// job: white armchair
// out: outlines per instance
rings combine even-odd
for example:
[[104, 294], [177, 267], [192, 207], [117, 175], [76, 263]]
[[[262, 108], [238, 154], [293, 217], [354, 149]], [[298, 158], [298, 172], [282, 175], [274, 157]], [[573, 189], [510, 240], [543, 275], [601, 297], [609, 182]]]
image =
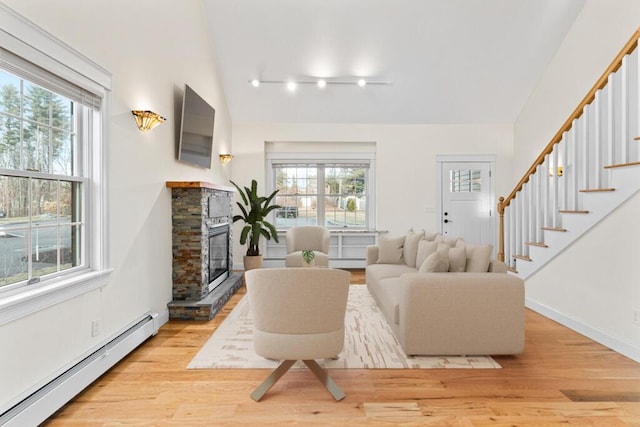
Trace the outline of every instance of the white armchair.
[[300, 267], [304, 266], [304, 261], [302, 255], [302, 250], [313, 250], [315, 255], [314, 260], [314, 265], [318, 267], [329, 267], [329, 261], [328, 257], [330, 234], [327, 228], [320, 226], [296, 226], [287, 230], [286, 237], [286, 245], [287, 253], [285, 263], [285, 267]]
[[346, 396], [314, 359], [335, 357], [342, 351], [344, 343], [344, 321], [351, 273], [343, 270], [324, 268], [274, 268], [270, 269], [256, 269], [245, 272], [247, 290], [254, 322], [254, 345], [256, 354], [271, 359], [283, 361], [271, 374], [250, 396], [258, 402], [267, 392], [288, 370], [298, 360], [302, 360], [323, 384], [336, 400], [341, 400]]

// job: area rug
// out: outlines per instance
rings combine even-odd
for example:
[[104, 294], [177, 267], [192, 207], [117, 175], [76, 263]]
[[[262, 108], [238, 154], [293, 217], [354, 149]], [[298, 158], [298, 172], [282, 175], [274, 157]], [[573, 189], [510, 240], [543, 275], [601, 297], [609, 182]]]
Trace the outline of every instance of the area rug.
[[[350, 285], [345, 323], [346, 327], [344, 350], [337, 359], [326, 359], [318, 360], [319, 365], [327, 368], [374, 369], [431, 369], [440, 368], [471, 369], [491, 369], [502, 368], [491, 357], [485, 356], [463, 357], [436, 357], [416, 356], [410, 357], [406, 356], [365, 285]], [[252, 339], [253, 325], [248, 297], [245, 295], [189, 364], [187, 369], [275, 369], [280, 362], [263, 358], [255, 353]], [[299, 366], [305, 366], [298, 362]]]

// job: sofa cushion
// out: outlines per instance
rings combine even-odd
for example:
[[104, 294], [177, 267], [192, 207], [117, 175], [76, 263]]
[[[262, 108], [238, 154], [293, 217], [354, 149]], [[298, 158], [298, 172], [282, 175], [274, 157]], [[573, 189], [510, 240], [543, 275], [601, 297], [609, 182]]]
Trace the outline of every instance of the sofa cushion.
[[449, 262], [449, 272], [465, 272], [466, 264], [467, 261], [466, 256], [466, 251], [464, 247], [457, 247], [455, 248], [450, 248], [448, 252]]
[[466, 265], [465, 272], [479, 272], [483, 273], [488, 271], [493, 249], [493, 245], [476, 245], [467, 243], [465, 246], [466, 254]]
[[374, 284], [378, 282], [383, 279], [393, 277], [398, 277], [402, 274], [412, 272], [416, 272], [416, 269], [408, 266], [404, 264], [373, 264], [366, 267], [366, 280], [367, 284]]
[[418, 245], [420, 241], [424, 238], [424, 229], [414, 233], [413, 229], [412, 229], [408, 231], [405, 237], [403, 249], [403, 255], [405, 264], [411, 267], [416, 267], [416, 257], [418, 249]]
[[378, 244], [379, 248], [378, 260], [377, 263], [384, 264], [399, 264], [403, 263], [403, 249], [405, 238], [405, 236], [390, 238], [384, 236], [380, 236]]
[[448, 248], [446, 252], [439, 250], [427, 257], [420, 267], [419, 272], [448, 272], [449, 268]]
[[420, 267], [423, 263], [426, 258], [437, 250], [438, 245], [438, 241], [431, 241], [422, 239], [424, 240], [419, 241], [416, 258], [416, 267]]
[[369, 286], [370, 291], [375, 294], [376, 301], [381, 311], [394, 331], [397, 331], [397, 326], [399, 322], [399, 300], [403, 294], [399, 288], [401, 285], [401, 281], [400, 277], [393, 277], [380, 280], [373, 291]]

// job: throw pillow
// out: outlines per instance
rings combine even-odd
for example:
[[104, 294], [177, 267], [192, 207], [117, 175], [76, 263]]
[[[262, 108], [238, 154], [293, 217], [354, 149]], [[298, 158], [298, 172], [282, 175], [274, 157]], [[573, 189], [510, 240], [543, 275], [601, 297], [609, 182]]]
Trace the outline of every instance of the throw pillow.
[[466, 243], [466, 265], [465, 272], [487, 272], [491, 258], [493, 247], [492, 245], [475, 245]]
[[438, 242], [425, 240], [424, 239], [419, 242], [417, 251], [416, 260], [416, 267], [420, 267], [428, 256], [437, 251]]
[[437, 272], [435, 273], [443, 272], [447, 272], [449, 268], [449, 262], [448, 255], [443, 255], [444, 252], [436, 251], [426, 258], [419, 270], [421, 272]]
[[460, 238], [450, 238], [447, 236], [442, 236], [442, 242], [446, 243], [447, 244], [451, 247], [453, 248], [456, 247], [456, 244], [459, 239]]
[[449, 270], [447, 271], [454, 272], [465, 272], [466, 262], [466, 251], [464, 247], [458, 247], [449, 249], [448, 253], [449, 261]]
[[410, 267], [416, 267], [416, 259], [418, 248], [419, 242], [423, 239], [424, 235], [424, 231], [422, 230], [415, 232], [411, 228], [406, 235], [405, 238], [403, 251], [403, 255], [406, 265]]
[[403, 263], [403, 249], [405, 238], [404, 236], [393, 238], [388, 238], [384, 236], [380, 236], [378, 243], [379, 251], [377, 263], [390, 264], [399, 264]]
[[425, 239], [429, 241], [434, 241], [438, 235], [438, 233], [436, 233], [425, 231], [424, 236]]

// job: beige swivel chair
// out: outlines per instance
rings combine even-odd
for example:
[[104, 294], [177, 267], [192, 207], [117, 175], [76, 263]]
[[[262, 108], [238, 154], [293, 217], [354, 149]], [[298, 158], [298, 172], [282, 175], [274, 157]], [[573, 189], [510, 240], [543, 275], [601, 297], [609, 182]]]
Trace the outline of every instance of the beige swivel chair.
[[254, 321], [254, 346], [257, 354], [269, 359], [282, 360], [280, 365], [270, 375], [250, 396], [258, 402], [267, 392], [289, 369], [298, 360], [302, 360], [305, 364], [325, 386], [335, 400], [342, 400], [346, 396], [314, 359], [329, 358], [335, 357], [342, 351], [344, 343], [344, 323], [350, 278], [350, 273], [343, 270], [324, 268], [271, 268], [245, 271], [247, 291]]
[[313, 250], [315, 255], [314, 262], [314, 266], [319, 267], [328, 267], [329, 263], [328, 255], [329, 251], [329, 241], [330, 237], [328, 228], [320, 226], [296, 226], [287, 230], [286, 237], [286, 247], [287, 253], [285, 261], [285, 266], [290, 267], [302, 267], [304, 263], [302, 255], [302, 250]]

